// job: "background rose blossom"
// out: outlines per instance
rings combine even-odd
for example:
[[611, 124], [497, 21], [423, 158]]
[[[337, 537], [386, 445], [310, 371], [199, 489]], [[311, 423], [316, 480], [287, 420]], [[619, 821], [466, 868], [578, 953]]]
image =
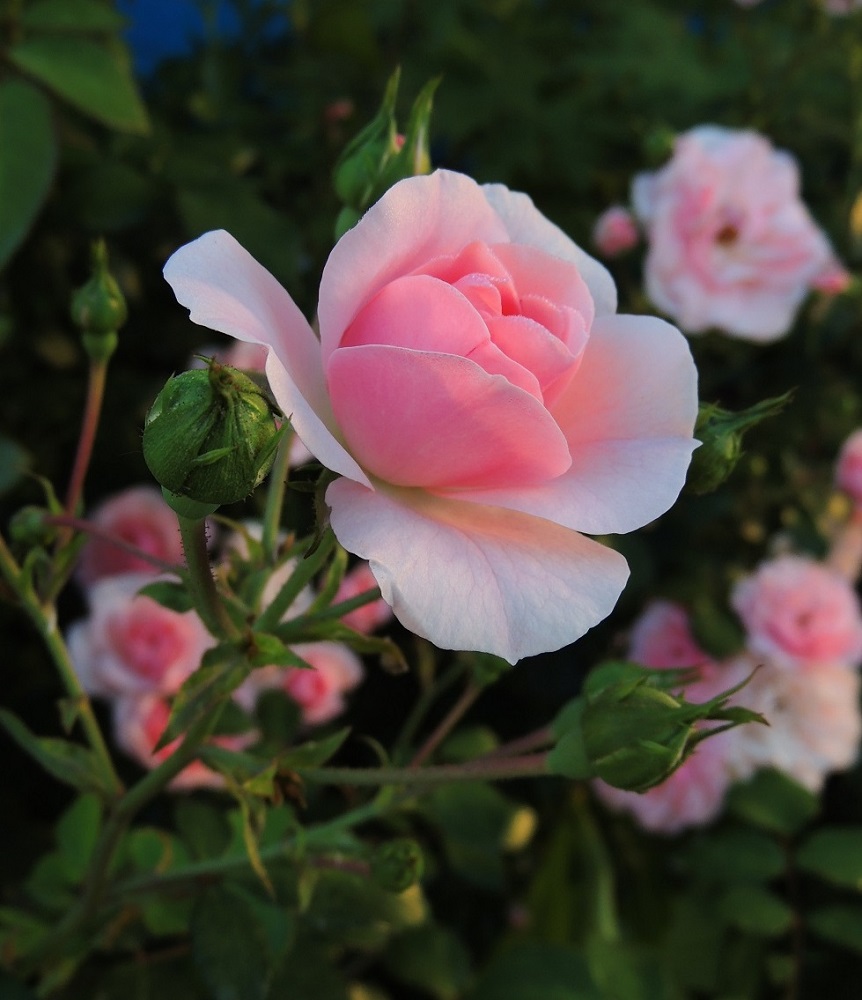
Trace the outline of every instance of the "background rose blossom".
[[529, 198], [498, 185], [481, 187], [462, 175], [442, 171], [407, 179], [392, 187], [335, 246], [323, 271], [319, 304], [320, 341], [287, 293], [227, 233], [210, 233], [175, 253], [164, 273], [194, 321], [270, 349], [266, 370], [275, 397], [311, 452], [341, 477], [326, 490], [333, 529], [345, 548], [368, 560], [385, 599], [405, 626], [443, 647], [488, 650], [511, 661], [570, 643], [611, 611], [628, 575], [623, 557], [579, 533], [627, 532], [657, 517], [677, 498], [690, 457], [696, 406], [696, 372], [679, 332], [655, 318], [615, 316], [615, 289], [609, 275], [536, 210]]
[[195, 612], [179, 613], [170, 610], [137, 592], [153, 578], [139, 573], [102, 579], [89, 590], [90, 616], [72, 625], [67, 637], [75, 670], [88, 693], [109, 696], [124, 694], [172, 694], [199, 665], [204, 651], [214, 645], [214, 641]]
[[235, 693], [237, 702], [248, 711], [252, 711], [259, 695], [265, 690], [282, 689], [301, 707], [303, 723], [310, 725], [322, 724], [342, 713], [346, 706], [345, 695], [360, 684], [364, 676], [364, 669], [358, 656], [343, 644], [326, 641], [297, 645], [293, 651], [309, 664], [308, 668], [289, 668], [270, 666], [256, 669]]
[[850, 767], [857, 758], [862, 727], [859, 707], [860, 685], [858, 671], [844, 664], [819, 662], [806, 669], [792, 668], [749, 654], [730, 666], [749, 673], [757, 667], [750, 681], [734, 698], [738, 703], [763, 714], [770, 725], [746, 725], [731, 731], [728, 765], [738, 778], [745, 778], [758, 769], [770, 767], [778, 768], [814, 792], [820, 791], [828, 773]]
[[[115, 699], [112, 706], [114, 738], [118, 747], [146, 769], [152, 769], [172, 755], [180, 744], [179, 738], [155, 752], [154, 748], [164, 731], [170, 715], [170, 706], [166, 699], [156, 696], [125, 696]], [[205, 766], [202, 762], [195, 760], [185, 767], [169, 784], [173, 790], [187, 790], [197, 788], [221, 788], [224, 783], [222, 776]], [[255, 738], [253, 733], [240, 736], [224, 736], [212, 738], [212, 742], [228, 749], [241, 750]]]
[[856, 505], [862, 505], [862, 428], [851, 434], [845, 441], [841, 448], [836, 464], [835, 479], [837, 487], [847, 493]]
[[669, 164], [656, 172], [638, 174], [631, 190], [635, 211], [646, 230], [649, 247], [645, 265], [646, 288], [651, 300], [689, 332], [696, 333], [715, 327], [733, 336], [767, 343], [786, 334], [806, 293], [834, 256], [829, 244], [800, 199], [798, 167], [790, 154], [774, 148], [767, 138], [752, 131], [704, 125], [678, 136]]
[[627, 658], [642, 665], [655, 668], [680, 668], [704, 665], [711, 663], [711, 657], [701, 649], [694, 637], [687, 612], [681, 605], [665, 600], [655, 600], [649, 605], [632, 626], [630, 633]]
[[762, 563], [755, 573], [735, 584], [730, 601], [748, 631], [747, 644], [753, 653], [766, 655], [779, 665], [835, 663], [856, 665], [862, 655], [862, 618], [859, 601], [853, 589], [844, 578], [826, 566], [804, 556], [786, 555]]
[[[183, 564], [184, 558], [176, 516], [163, 499], [160, 490], [150, 485], [129, 488], [111, 496], [95, 508], [89, 516], [95, 525], [146, 552], [168, 563]], [[154, 575], [159, 572], [151, 563], [101, 538], [90, 537], [82, 549], [77, 570], [78, 579], [85, 586], [90, 586], [103, 577], [129, 573], [149, 573]]]
[[597, 219], [593, 227], [592, 238], [593, 243], [600, 253], [608, 257], [616, 256], [636, 246], [639, 240], [639, 231], [635, 220], [630, 211], [622, 205], [614, 205], [605, 210]]

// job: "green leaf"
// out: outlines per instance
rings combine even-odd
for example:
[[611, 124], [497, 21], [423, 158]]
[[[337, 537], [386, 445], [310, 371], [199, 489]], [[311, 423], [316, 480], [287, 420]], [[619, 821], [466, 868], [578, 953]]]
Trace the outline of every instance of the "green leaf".
[[164, 607], [179, 613], [186, 613], [194, 608], [194, 604], [187, 587], [182, 583], [164, 580], [147, 584], [138, 591], [138, 595], [148, 597]]
[[110, 795], [113, 790], [104, 778], [100, 760], [93, 752], [79, 744], [56, 738], [43, 738], [35, 736], [15, 715], [4, 709], [0, 709], [0, 723], [10, 736], [46, 770], [55, 778], [82, 791], [94, 791], [103, 796]]
[[457, 936], [447, 928], [432, 924], [427, 924], [395, 937], [386, 952], [385, 963], [389, 973], [406, 985], [424, 991], [439, 1000], [454, 1000], [461, 996], [469, 978], [470, 968], [469, 954]]
[[798, 867], [837, 885], [851, 888], [858, 891], [862, 890], [862, 827], [846, 828], [826, 827], [816, 831], [801, 844], [796, 856], [796, 863]]
[[747, 782], [735, 785], [730, 791], [727, 802], [728, 811], [750, 823], [777, 834], [791, 836], [799, 832], [819, 812], [819, 804], [816, 796], [781, 772], [774, 770], [763, 770], [758, 772]]
[[226, 700], [248, 675], [250, 668], [238, 650], [229, 645], [215, 647], [205, 653], [201, 665], [183, 684], [174, 698], [168, 723], [155, 749], [159, 749], [167, 745], [210, 712], [217, 704]]
[[275, 636], [269, 633], [257, 632], [252, 635], [253, 650], [249, 657], [251, 665], [255, 667], [273, 666], [292, 667], [303, 669], [309, 669], [309, 665], [288, 646]]
[[66, 0], [36, 0], [23, 8], [20, 19], [21, 26], [26, 30], [84, 33], [117, 32], [126, 26], [126, 20], [109, 5], [99, 0], [76, 0], [71, 4]]
[[350, 727], [346, 727], [323, 739], [314, 741], [309, 740], [298, 747], [291, 749], [280, 757], [281, 768], [300, 770], [320, 766], [332, 757], [340, 748], [350, 733]]
[[789, 906], [771, 892], [761, 887], [752, 885], [736, 885], [723, 894], [718, 901], [718, 912], [727, 923], [747, 933], [759, 936], [770, 937], [779, 936], [789, 930], [793, 921], [793, 912]]
[[129, 68], [127, 55], [122, 45], [108, 41], [97, 41], [58, 35], [31, 37], [9, 48], [6, 53], [7, 59], [20, 70], [41, 83], [84, 113], [110, 127], [138, 134], [149, 132], [149, 122], [146, 110], [137, 91]]
[[230, 841], [230, 829], [223, 813], [209, 804], [190, 798], [182, 797], [177, 800], [174, 809], [174, 817], [177, 830], [193, 858], [201, 859], [218, 857], [224, 853]]
[[192, 959], [213, 1000], [265, 1000], [268, 982], [268, 951], [266, 933], [245, 899], [228, 886], [209, 889], [200, 895], [192, 914], [191, 929]]
[[[2, 268], [27, 235], [50, 190], [56, 165], [57, 149], [49, 102], [36, 88], [22, 81], [13, 80], [0, 84], [0, 268]], [[19, 447], [4, 437], [0, 442], [0, 490], [8, 489], [18, 478], [25, 455]]]
[[100, 831], [102, 809], [99, 799], [90, 792], [78, 798], [61, 817], [58, 823], [56, 833], [59, 854], [65, 862], [70, 881], [76, 882], [82, 879], [86, 871]]
[[467, 1000], [607, 1000], [593, 983], [585, 958], [575, 950], [567, 947], [543, 944], [531, 944], [513, 947], [496, 955], [477, 982], [473, 990], [467, 994]]
[[704, 878], [719, 878], [724, 881], [768, 881], [779, 876], [785, 869], [785, 859], [783, 851], [776, 841], [765, 834], [745, 828], [732, 828], [709, 832], [696, 839], [690, 846], [688, 860], [695, 873]]
[[830, 942], [862, 954], [862, 905], [833, 905], [815, 910], [806, 914], [806, 926], [820, 937]]

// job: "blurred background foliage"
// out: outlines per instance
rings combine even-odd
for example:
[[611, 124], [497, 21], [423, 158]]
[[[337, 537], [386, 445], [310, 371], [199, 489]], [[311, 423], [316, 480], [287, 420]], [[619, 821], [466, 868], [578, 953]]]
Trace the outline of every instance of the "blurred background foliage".
[[[339, 208], [330, 177], [341, 148], [374, 114], [392, 69], [401, 65], [401, 116], [427, 80], [441, 74], [432, 122], [432, 162], [528, 192], [542, 211], [585, 247], [596, 215], [612, 202], [626, 202], [632, 176], [665, 160], [673, 133], [706, 122], [756, 128], [799, 157], [806, 201], [845, 262], [858, 271], [862, 234], [851, 231], [851, 207], [862, 186], [862, 25], [859, 17], [831, 18], [812, 0], [769, 0], [749, 11], [728, 0], [236, 0], [122, 0], [1, 0], [0, 27], [0, 472], [4, 516], [41, 495], [33, 480], [14, 476], [21, 464], [61, 484], [69, 473], [85, 384], [86, 359], [67, 318], [70, 293], [86, 276], [90, 240], [104, 234], [131, 310], [111, 371], [105, 415], [87, 489], [87, 503], [147, 477], [139, 446], [143, 415], [167, 375], [182, 368], [210, 335], [191, 325], [160, 276], [163, 262], [178, 245], [212, 228], [227, 228], [282, 281], [310, 316]], [[350, 997], [470, 997], [475, 1000], [793, 996], [786, 983], [802, 983], [800, 996], [856, 997], [862, 965], [862, 849], [844, 844], [847, 867], [820, 863], [812, 828], [846, 823], [857, 839], [862, 821], [862, 775], [856, 771], [833, 779], [821, 808], [775, 785], [741, 794], [723, 825], [684, 842], [645, 839], [625, 820], [606, 817], [555, 779], [504, 796], [488, 788], [460, 803], [461, 788], [429, 796], [422, 818], [437, 849], [427, 888], [437, 920], [417, 926], [388, 900], [354, 902], [351, 879], [332, 872], [330, 891], [314, 896], [321, 912], [296, 933], [298, 954], [349, 956], [349, 973], [271, 993], [306, 1000], [345, 997], [347, 978], [376, 984]], [[764, 348], [713, 334], [691, 339], [701, 375], [701, 398], [736, 409], [795, 387], [793, 405], [746, 438], [747, 454], [727, 484], [707, 497], [686, 496], [657, 525], [615, 542], [633, 565], [633, 578], [615, 615], [573, 648], [522, 664], [487, 695], [475, 718], [507, 739], [546, 721], [651, 595], [685, 599], [707, 629], [722, 630], [729, 581], [759, 560], [776, 532], [804, 550], [822, 553], [833, 507], [831, 469], [839, 444], [862, 420], [862, 311], [858, 294], [834, 300], [811, 299], [788, 338]], [[0, 816], [0, 874], [13, 895], [32, 860], [50, 845], [50, 825], [68, 804], [67, 795], [4, 741]], [[2, 607], [3, 701], [41, 733], [56, 730], [56, 681], [22, 618]], [[160, 963], [112, 968], [96, 996], [126, 995], [133, 970], [138, 997], [246, 996], [191, 978], [183, 959], [168, 953]], [[416, 692], [414, 681], [375, 673], [356, 698], [356, 727], [385, 741]], [[241, 904], [258, 915], [239, 929], [230, 898], [209, 900], [225, 927], [200, 923], [194, 945], [205, 968], [227, 935], [265, 933], [268, 918], [248, 893]], [[641, 291], [640, 257], [634, 253], [611, 265], [625, 312], [651, 311]], [[519, 801], [528, 801], [543, 823], [531, 848], [512, 857], [503, 849]], [[805, 970], [792, 969], [801, 910], [819, 906]], [[156, 827], [183, 826], [183, 805], [158, 804], [148, 818]]]

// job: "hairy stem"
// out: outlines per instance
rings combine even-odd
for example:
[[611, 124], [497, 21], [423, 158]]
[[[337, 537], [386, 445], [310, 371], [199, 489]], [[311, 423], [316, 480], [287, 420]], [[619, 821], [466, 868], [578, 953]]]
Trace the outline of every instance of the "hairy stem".
[[211, 567], [207, 547], [205, 518], [188, 518], [177, 514], [188, 571], [188, 580], [189, 588], [196, 610], [210, 632], [218, 638], [231, 638], [238, 636], [238, 630], [230, 618], [217, 590]]

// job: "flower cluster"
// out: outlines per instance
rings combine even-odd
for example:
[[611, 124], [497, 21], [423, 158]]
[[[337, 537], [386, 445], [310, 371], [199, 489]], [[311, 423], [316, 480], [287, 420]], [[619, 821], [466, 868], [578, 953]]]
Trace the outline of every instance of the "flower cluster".
[[[801, 200], [799, 172], [795, 158], [756, 132], [711, 125], [701, 125], [677, 136], [670, 160], [660, 170], [638, 174], [633, 180], [631, 197], [634, 215], [643, 229], [648, 246], [644, 268], [645, 287], [650, 299], [686, 332], [696, 334], [714, 328], [734, 337], [764, 343], [786, 335], [804, 298], [812, 288], [832, 296], [849, 288], [850, 274], [838, 260], [828, 240]], [[593, 238], [605, 256], [612, 256], [638, 242], [634, 219], [619, 205], [599, 216]]]
[[[154, 752], [169, 715], [171, 698], [199, 665], [203, 655], [215, 642], [196, 613], [173, 611], [140, 592], [146, 584], [162, 579], [157, 564], [174, 565], [183, 558], [174, 514], [155, 489], [140, 487], [115, 495], [93, 511], [92, 521], [97, 531], [82, 552], [77, 575], [86, 593], [89, 615], [69, 628], [68, 641], [73, 664], [86, 692], [111, 701], [116, 745], [145, 767], [153, 767], [174, 752], [173, 743]], [[236, 701], [251, 714], [259, 693], [268, 688], [280, 688], [299, 706], [304, 724], [313, 726], [327, 721], [344, 711], [346, 693], [360, 684], [364, 673], [360, 659], [341, 643], [323, 641], [296, 646], [295, 653], [310, 666], [306, 668], [261, 667], [236, 693]], [[356, 631], [369, 632], [388, 621], [390, 611], [379, 599], [350, 613], [344, 622]], [[343, 581], [334, 602], [339, 603], [374, 587], [367, 565], [359, 564]], [[174, 788], [219, 784], [220, 778], [196, 761], [175, 778]], [[262, 602], [272, 599], [291, 574], [292, 564], [287, 562], [275, 570], [263, 589]], [[245, 552], [245, 533], [228, 536], [219, 547], [226, 572], [232, 555]], [[309, 587], [297, 598], [285, 617], [294, 616], [309, 606], [315, 596]], [[252, 731], [242, 736], [220, 736], [217, 741], [236, 749], [248, 744], [254, 737]], [[259, 534], [259, 525], [243, 526], [249, 535]]]
[[735, 585], [729, 599], [745, 630], [744, 649], [723, 662], [713, 658], [697, 643], [687, 611], [678, 604], [659, 600], [646, 609], [631, 630], [627, 658], [653, 668], [693, 668], [699, 679], [686, 687], [687, 700], [702, 701], [749, 678], [735, 700], [767, 718], [768, 726], [746, 725], [703, 740], [693, 755], [664, 783], [639, 796], [595, 782], [596, 793], [610, 808], [628, 811], [648, 830], [672, 833], [709, 822], [720, 813], [725, 793], [733, 781], [747, 778], [758, 769], [772, 767], [783, 771], [814, 793], [821, 789], [828, 773], [847, 768], [856, 761], [862, 729], [859, 704], [862, 651], [862, 610], [852, 583], [859, 570], [859, 561], [848, 561], [843, 550], [848, 544], [855, 549], [855, 524], [852, 518], [844, 532], [837, 536], [826, 563], [799, 554], [781, 554], [767, 560]]

